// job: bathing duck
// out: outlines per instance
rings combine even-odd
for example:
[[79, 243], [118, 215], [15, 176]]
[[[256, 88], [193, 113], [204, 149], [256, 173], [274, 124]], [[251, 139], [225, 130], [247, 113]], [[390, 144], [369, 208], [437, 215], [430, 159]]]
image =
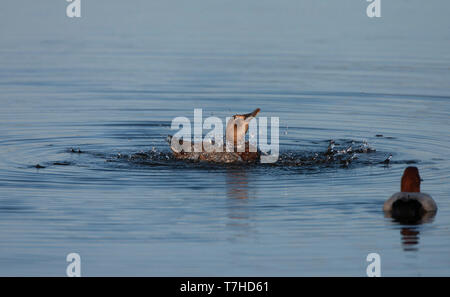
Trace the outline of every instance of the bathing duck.
[[407, 167], [405, 170], [401, 179], [401, 191], [394, 194], [383, 204], [383, 209], [387, 216], [395, 219], [413, 221], [417, 221], [426, 216], [437, 211], [437, 205], [430, 195], [420, 192], [420, 184], [422, 180], [416, 167]]
[[[223, 146], [222, 151], [213, 151], [209, 145], [204, 142], [202, 145], [202, 150], [199, 152], [195, 152], [194, 148], [195, 144], [181, 139], [176, 139], [169, 135], [168, 139], [169, 144], [175, 158], [179, 159], [205, 161], [220, 163], [249, 162], [257, 162], [260, 158], [260, 152], [247, 141], [245, 141], [245, 136], [248, 131], [250, 121], [257, 116], [261, 109], [257, 108], [252, 113], [233, 115], [229, 120], [226, 127], [226, 142]], [[215, 142], [211, 141], [210, 145], [214, 146]]]

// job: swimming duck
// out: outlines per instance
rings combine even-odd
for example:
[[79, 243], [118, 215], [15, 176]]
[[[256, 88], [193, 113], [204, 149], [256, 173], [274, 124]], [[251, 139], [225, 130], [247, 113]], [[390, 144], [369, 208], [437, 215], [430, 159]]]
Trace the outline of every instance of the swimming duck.
[[419, 174], [417, 167], [407, 167], [404, 171], [401, 181], [401, 191], [394, 194], [384, 203], [383, 208], [384, 212], [390, 217], [401, 220], [415, 221], [437, 211], [437, 205], [430, 195], [420, 192], [420, 184], [422, 180]]
[[[205, 143], [202, 144], [202, 152], [194, 152], [194, 144], [189, 142], [186, 143], [183, 139], [175, 139], [171, 136], [168, 137], [169, 144], [175, 158], [192, 160], [205, 161], [220, 163], [249, 162], [257, 162], [260, 158], [260, 152], [247, 141], [245, 143], [245, 136], [248, 131], [250, 121], [257, 116], [261, 109], [257, 108], [252, 113], [233, 115], [229, 120], [226, 127], [226, 142], [223, 146], [223, 152], [209, 151], [205, 149]], [[177, 142], [183, 147], [190, 146], [190, 151], [176, 149], [173, 144]], [[210, 145], [215, 145], [213, 140]]]

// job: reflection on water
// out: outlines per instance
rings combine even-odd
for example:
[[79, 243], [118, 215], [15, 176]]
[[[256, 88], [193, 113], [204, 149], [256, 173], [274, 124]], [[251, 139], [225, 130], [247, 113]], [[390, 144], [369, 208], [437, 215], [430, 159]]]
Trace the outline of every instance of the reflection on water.
[[229, 199], [249, 199], [248, 188], [248, 174], [246, 168], [236, 169], [228, 169], [226, 172], [226, 179], [227, 195]]
[[251, 229], [251, 205], [249, 205], [249, 186], [248, 173], [246, 168], [227, 168], [226, 173], [226, 187], [227, 199], [226, 203], [228, 212], [227, 216], [229, 219], [227, 226], [233, 231], [233, 236], [229, 239], [234, 240], [237, 238], [249, 236]]
[[402, 226], [400, 231], [402, 244], [404, 251], [418, 251], [419, 249], [420, 229], [423, 224], [427, 224], [433, 222], [437, 212], [425, 212], [421, 217], [412, 219], [408, 219], [404, 218], [400, 219], [396, 218], [392, 218], [390, 212], [385, 212], [384, 215], [387, 218], [391, 218], [393, 223], [401, 224]]
[[417, 251], [418, 249], [417, 245], [419, 244], [419, 235], [420, 233], [418, 228], [411, 227], [409, 228], [402, 228], [400, 232], [402, 241], [403, 249], [405, 251]]

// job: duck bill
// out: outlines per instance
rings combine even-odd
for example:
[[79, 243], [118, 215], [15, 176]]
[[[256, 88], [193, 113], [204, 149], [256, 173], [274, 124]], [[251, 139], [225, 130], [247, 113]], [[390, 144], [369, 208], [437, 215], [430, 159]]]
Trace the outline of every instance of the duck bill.
[[250, 118], [250, 119], [256, 117], [259, 112], [260, 112], [260, 108], [255, 109], [253, 112], [247, 114], [241, 115], [245, 118], [243, 119], [246, 120]]

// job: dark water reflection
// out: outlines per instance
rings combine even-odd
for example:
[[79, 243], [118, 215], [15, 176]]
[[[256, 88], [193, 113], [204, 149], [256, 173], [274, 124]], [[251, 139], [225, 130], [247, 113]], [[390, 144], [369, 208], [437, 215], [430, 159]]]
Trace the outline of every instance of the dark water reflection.
[[249, 182], [247, 169], [240, 170], [237, 168], [235, 169], [228, 169], [226, 172], [226, 178], [227, 208], [228, 212], [227, 216], [229, 219], [227, 225], [234, 234], [230, 238], [230, 240], [234, 241], [239, 239], [239, 237], [251, 236], [251, 232], [255, 231], [252, 227], [252, 206], [247, 199], [255, 199], [256, 197], [249, 196]]
[[400, 234], [401, 232], [401, 237], [404, 251], [417, 251], [420, 237], [420, 232], [418, 229], [414, 228], [402, 228]]
[[[401, 219], [392, 219], [392, 221], [398, 224], [401, 224], [402, 226], [400, 230], [402, 246], [404, 251], [413, 251], [415, 252], [419, 250], [421, 224], [429, 224], [433, 222], [435, 217], [437, 213], [435, 212], [425, 212], [421, 217], [409, 220]], [[385, 217], [390, 218], [390, 215], [385, 213]]]
[[249, 187], [248, 173], [246, 168], [242, 169], [228, 169], [226, 173], [226, 180], [227, 194], [228, 198], [233, 199], [249, 199], [248, 187]]

